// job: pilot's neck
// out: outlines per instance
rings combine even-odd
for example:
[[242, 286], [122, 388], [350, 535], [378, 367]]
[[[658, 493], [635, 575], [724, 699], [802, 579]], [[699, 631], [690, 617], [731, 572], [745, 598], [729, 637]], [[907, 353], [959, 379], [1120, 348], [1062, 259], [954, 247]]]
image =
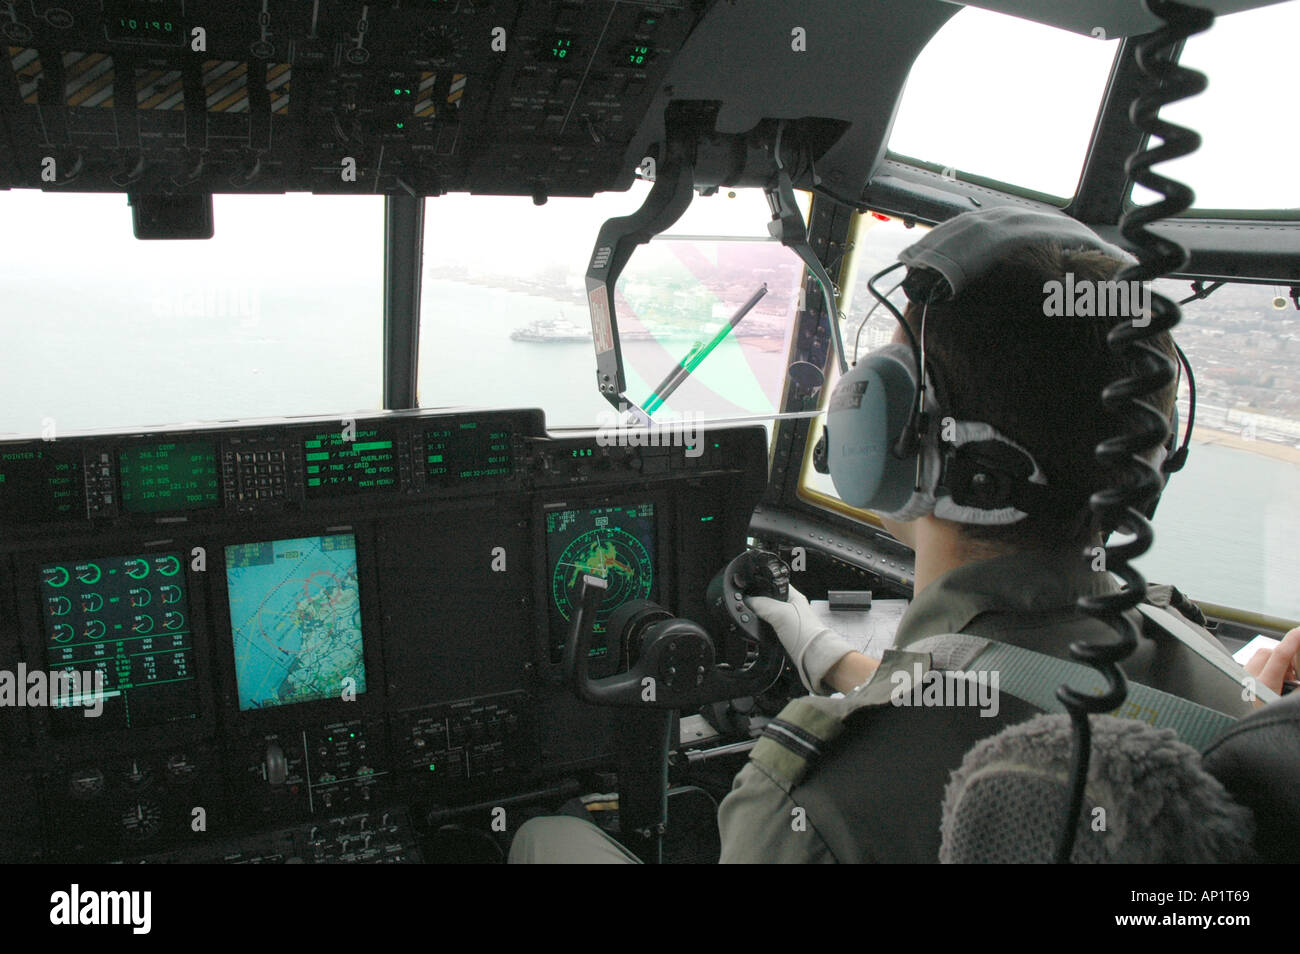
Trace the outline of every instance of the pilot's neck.
[[930, 516], [904, 523], [885, 520], [886, 526], [897, 538], [915, 551], [915, 569], [914, 598], [932, 582], [952, 570], [972, 562], [988, 559], [1004, 554], [1006, 549], [984, 541], [974, 541], [964, 535], [956, 523]]

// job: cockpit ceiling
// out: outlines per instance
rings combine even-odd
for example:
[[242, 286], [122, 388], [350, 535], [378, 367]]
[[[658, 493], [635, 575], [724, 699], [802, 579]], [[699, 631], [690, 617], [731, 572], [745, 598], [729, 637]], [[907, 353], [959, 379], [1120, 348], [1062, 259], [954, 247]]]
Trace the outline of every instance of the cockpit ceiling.
[[[697, 164], [696, 186], [758, 184], [770, 171], [770, 130], [781, 126], [786, 145], [803, 151], [795, 185], [856, 201], [884, 192], [890, 210], [931, 220], [970, 203], [950, 182], [924, 181], [892, 165], [886, 153], [891, 124], [916, 55], [962, 6], [945, 0], [745, 0], [661, 0], [655, 4], [608, 0], [503, 1], [416, 6], [393, 1], [347, 5], [320, 0], [252, 0], [207, 5], [188, 0], [69, 2], [12, 4], [0, 31], [0, 188], [149, 194], [282, 193], [429, 195], [457, 192], [551, 197], [628, 189], [645, 157], [654, 155], [665, 139], [665, 109], [685, 101], [697, 105], [696, 132], [710, 143], [709, 161]], [[1130, 35], [1154, 25], [1138, 0], [979, 0], [977, 6], [1089, 34]], [[1292, 256], [1295, 232], [1285, 223], [1258, 234], [1263, 249]], [[1085, 204], [1066, 210], [1092, 225], [1114, 224], [1118, 216]], [[1208, 0], [1220, 15], [1268, 4], [1259, 0]], [[1122, 182], [1084, 182], [1079, 198], [1122, 192]]]

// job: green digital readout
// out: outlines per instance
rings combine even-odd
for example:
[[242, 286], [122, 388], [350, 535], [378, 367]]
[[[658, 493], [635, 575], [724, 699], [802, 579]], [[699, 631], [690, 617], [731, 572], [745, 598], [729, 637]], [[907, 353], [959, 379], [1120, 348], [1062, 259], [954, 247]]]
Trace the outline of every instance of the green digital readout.
[[180, 23], [180, 4], [174, 0], [154, 0], [148, 3], [137, 0], [109, 0], [105, 12], [104, 25], [106, 36], [110, 41], [138, 43], [163, 46], [179, 46], [184, 44], [187, 32]]
[[127, 513], [149, 514], [167, 511], [190, 511], [216, 507], [220, 504], [215, 445], [209, 442], [187, 442], [146, 445], [125, 449], [118, 454], [122, 506]]
[[551, 37], [545, 48], [545, 58], [561, 61], [570, 59], [577, 51], [573, 37], [565, 35], [556, 35]]
[[645, 67], [651, 59], [652, 55], [650, 47], [642, 44], [632, 44], [625, 49], [624, 65], [638, 68]]
[[78, 455], [37, 446], [0, 451], [0, 523], [34, 523], [86, 518], [86, 509], [82, 465]]
[[327, 495], [395, 491], [399, 486], [399, 470], [395, 442], [377, 429], [348, 429], [340, 432], [328, 432], [311, 435], [303, 443], [306, 481], [306, 494], [309, 498]]
[[454, 426], [425, 432], [425, 476], [429, 483], [444, 486], [492, 478], [509, 477], [513, 471], [511, 432], [505, 428], [481, 422], [465, 422]]

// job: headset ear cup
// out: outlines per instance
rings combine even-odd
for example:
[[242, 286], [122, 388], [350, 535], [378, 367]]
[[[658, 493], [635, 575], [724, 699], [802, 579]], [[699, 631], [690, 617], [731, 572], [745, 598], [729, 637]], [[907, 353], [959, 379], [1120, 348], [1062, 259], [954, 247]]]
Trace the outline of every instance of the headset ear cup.
[[[910, 514], [897, 519], [914, 519], [932, 508], [934, 483], [924, 484], [931, 492], [915, 497], [916, 454], [899, 457], [894, 451], [909, 422], [918, 384], [916, 362], [909, 346], [895, 342], [871, 353], [838, 382], [830, 402], [827, 418], [828, 443], [827, 454], [833, 483], [841, 499], [851, 506], [873, 510], [886, 516]], [[923, 461], [923, 474], [937, 481], [938, 461], [936, 452]]]
[[922, 440], [918, 453], [921, 459], [921, 470], [919, 488], [916, 478], [916, 455], [906, 459], [909, 466], [908, 476], [910, 493], [902, 506], [895, 510], [875, 508], [879, 516], [902, 522], [914, 520], [933, 513], [936, 505], [935, 489], [939, 480], [941, 464], [938, 448], [932, 440]]

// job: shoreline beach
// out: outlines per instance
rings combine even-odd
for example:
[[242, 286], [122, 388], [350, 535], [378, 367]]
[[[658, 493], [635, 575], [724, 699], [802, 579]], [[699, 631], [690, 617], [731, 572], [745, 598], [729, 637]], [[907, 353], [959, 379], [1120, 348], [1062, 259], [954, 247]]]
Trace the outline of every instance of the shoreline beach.
[[1198, 426], [1194, 426], [1192, 438], [1193, 443], [1213, 444], [1234, 449], [1244, 450], [1264, 456], [1293, 463], [1300, 463], [1300, 448], [1291, 445], [1256, 439], [1252, 440], [1244, 438], [1239, 434]]

